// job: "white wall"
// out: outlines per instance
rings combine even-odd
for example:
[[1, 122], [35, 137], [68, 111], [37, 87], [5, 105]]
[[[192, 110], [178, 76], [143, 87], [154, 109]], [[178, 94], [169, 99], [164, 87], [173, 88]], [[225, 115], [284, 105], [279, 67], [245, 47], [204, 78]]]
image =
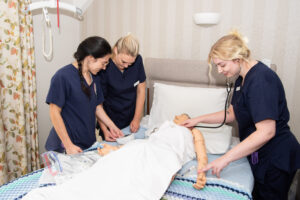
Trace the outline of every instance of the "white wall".
[[[137, 36], [141, 45], [141, 54], [146, 57], [193, 59], [206, 59], [211, 45], [221, 36], [227, 33], [232, 27], [237, 28], [248, 37], [253, 55], [256, 59], [268, 58], [278, 66], [278, 73], [282, 80], [286, 90], [286, 94], [291, 115], [290, 126], [300, 141], [300, 96], [299, 81], [300, 71], [299, 67], [300, 59], [300, 0], [294, 0], [217, 0], [94, 0], [93, 4], [89, 7], [82, 23], [75, 18], [69, 13], [60, 14], [61, 29], [57, 29], [56, 11], [52, 9], [51, 20], [52, 24], [54, 56], [51, 62], [46, 61], [42, 55], [42, 34], [41, 13], [34, 13], [34, 27], [35, 53], [37, 69], [38, 121], [40, 152], [44, 152], [44, 145], [51, 126], [48, 111], [48, 106], [45, 101], [52, 75], [61, 67], [72, 61], [72, 55], [80, 41], [89, 35], [98, 35], [104, 37], [113, 45], [118, 38], [126, 33], [131, 32]], [[209, 27], [200, 26], [193, 23], [192, 17], [195, 12], [213, 11], [221, 13], [222, 19], [218, 25]], [[72, 2], [72, 0], [61, 0], [65, 2]]]
[[[230, 29], [236, 28], [249, 38], [249, 46], [255, 59], [260, 59], [267, 58], [277, 65], [278, 73], [285, 87], [286, 95], [291, 117], [290, 123], [292, 130], [300, 142], [300, 126], [299, 122], [300, 116], [300, 107], [299, 81], [298, 77], [300, 72], [299, 68], [300, 58], [300, 0], [254, 0], [95, 0], [89, 9], [87, 10], [85, 19], [83, 22], [81, 31], [82, 38], [91, 35], [99, 35], [104, 37], [113, 45], [119, 37], [130, 32], [136, 35], [140, 42], [141, 46], [141, 53], [143, 57], [173, 58], [188, 59], [197, 59], [206, 60], [211, 46], [218, 38], [228, 33]], [[214, 26], [200, 26], [193, 23], [193, 14], [199, 12], [208, 12], [211, 11], [221, 13], [221, 19], [220, 23]]]
[[[34, 41], [35, 49], [36, 69], [37, 91], [37, 113], [39, 141], [39, 145], [40, 153], [44, 152], [45, 150], [44, 146], [50, 130], [52, 126], [49, 116], [49, 106], [45, 102], [51, 78], [58, 69], [67, 64], [73, 61], [73, 55], [80, 41], [79, 31], [80, 25], [79, 21], [75, 18], [69, 13], [60, 13], [60, 28], [58, 31], [56, 13], [53, 9], [50, 12], [50, 17], [52, 25], [53, 39], [53, 58], [51, 61], [47, 61], [43, 56], [42, 51], [42, 41], [43, 27], [44, 25], [41, 21], [41, 10], [33, 13]], [[46, 41], [46, 50], [48, 53], [48, 48], [49, 41], [48, 32], [47, 30]]]

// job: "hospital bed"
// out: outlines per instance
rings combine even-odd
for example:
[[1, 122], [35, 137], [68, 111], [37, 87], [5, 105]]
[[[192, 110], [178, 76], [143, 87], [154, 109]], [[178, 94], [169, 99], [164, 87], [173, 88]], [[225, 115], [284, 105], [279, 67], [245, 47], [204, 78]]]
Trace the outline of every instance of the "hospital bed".
[[[196, 169], [197, 163], [195, 159], [185, 164], [177, 174], [175, 178], [161, 200], [169, 200], [174, 199], [178, 200], [201, 199], [225, 200], [238, 199], [246, 199], [244, 200], [252, 199], [251, 195], [251, 191], [253, 187], [253, 179], [250, 167], [246, 159], [242, 159], [232, 163], [225, 169], [223, 171], [221, 175], [221, 179], [218, 179], [210, 174], [207, 174], [207, 182], [205, 188], [199, 191], [193, 188], [196, 178]], [[0, 199], [6, 200], [21, 199], [30, 191], [38, 187], [46, 187], [56, 185], [53, 181], [49, 180], [40, 182], [43, 176], [43, 173], [46, 172], [47, 168], [35, 171], [17, 179], [0, 187]], [[222, 155], [218, 155], [208, 154], [208, 161], [211, 162]], [[96, 143], [88, 150], [93, 151], [102, 144]], [[137, 137], [142, 139], [143, 132], [147, 129], [143, 128], [142, 129]], [[129, 129], [123, 131], [129, 134]], [[115, 143], [108, 143], [112, 145], [118, 145]]]
[[[146, 58], [144, 64], [147, 77], [147, 97], [145, 106], [146, 114], [151, 114], [144, 118], [142, 127], [139, 133], [136, 137], [144, 137], [145, 133], [154, 127], [155, 123], [159, 123], [158, 118], [168, 118], [176, 113], [184, 111], [194, 108], [189, 114], [194, 117], [193, 111], [202, 110], [201, 106], [207, 107], [209, 106], [197, 104], [184, 106], [187, 97], [193, 100], [200, 98], [193, 94], [208, 89], [216, 89], [225, 90], [226, 79], [222, 76], [217, 74], [215, 70], [212, 71], [212, 77], [209, 81], [207, 64], [205, 61], [191, 60], [168, 59]], [[196, 160], [192, 160], [184, 165], [166, 192], [162, 199], [246, 199], [252, 199], [251, 192], [253, 188], [254, 181], [249, 164], [245, 157], [232, 163], [223, 170], [219, 179], [207, 172], [207, 183], [205, 188], [199, 191], [194, 189], [192, 186], [196, 179]], [[47, 183], [39, 184], [39, 180], [45, 169], [40, 169], [17, 179], [4, 185], [0, 186], [0, 199], [20, 199], [31, 190], [38, 187], [45, 187], [53, 185], [51, 182]], [[208, 161], [211, 162], [224, 154], [223, 153], [208, 153]], [[156, 112], [166, 110], [175, 101], [176, 106], [170, 111], [169, 116]], [[232, 137], [227, 145], [229, 150], [238, 142], [236, 137]], [[237, 136], [237, 130], [235, 124], [230, 124], [232, 135]], [[170, 99], [158, 95], [168, 94], [177, 98]], [[95, 150], [99, 144], [97, 143], [89, 150]], [[184, 93], [186, 87], [192, 94], [193, 95]], [[224, 148], [222, 141], [217, 144]], [[129, 129], [125, 129], [123, 133], [129, 133]], [[223, 96], [219, 98], [220, 94], [217, 99], [224, 100]], [[207, 92], [209, 96], [215, 94]], [[271, 68], [277, 68], [273, 64]], [[172, 89], [167, 89], [169, 85]], [[183, 94], [179, 93], [183, 90]], [[211, 151], [219, 151], [215, 149]], [[158, 104], [165, 103], [161, 105]]]

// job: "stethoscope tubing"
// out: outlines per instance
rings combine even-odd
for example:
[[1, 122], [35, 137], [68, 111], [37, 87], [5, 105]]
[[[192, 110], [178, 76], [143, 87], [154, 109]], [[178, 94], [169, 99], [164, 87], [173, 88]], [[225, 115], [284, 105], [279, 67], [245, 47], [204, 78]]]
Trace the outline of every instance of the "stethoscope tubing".
[[193, 127], [204, 128], [214, 128], [214, 129], [222, 127], [226, 122], [226, 116], [227, 110], [226, 112], [228, 103], [230, 92], [231, 92], [233, 83], [228, 83], [227, 81], [227, 88], [226, 86], [227, 95], [225, 103], [224, 114], [224, 119], [222, 123], [220, 125], [216, 126], [204, 126], [198, 125]]

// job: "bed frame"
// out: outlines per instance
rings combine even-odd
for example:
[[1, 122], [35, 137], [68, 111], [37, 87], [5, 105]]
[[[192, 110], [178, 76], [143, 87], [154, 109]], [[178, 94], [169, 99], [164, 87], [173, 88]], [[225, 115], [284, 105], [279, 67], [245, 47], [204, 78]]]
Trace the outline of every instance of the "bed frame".
[[[147, 84], [147, 95], [146, 102], [145, 106], [146, 114], [149, 114], [151, 108], [153, 96], [153, 84], [156, 82], [174, 85], [186, 86], [199, 87], [226, 87], [226, 79], [223, 75], [218, 73], [216, 68], [212, 68], [212, 78], [210, 81], [208, 76], [209, 72], [209, 69], [207, 61], [201, 60], [191, 60], [175, 59], [153, 58], [144, 58], [144, 65], [147, 78], [146, 80]], [[236, 122], [227, 125], [233, 126], [233, 136], [238, 136], [238, 131]], [[271, 68], [276, 72], [276, 65], [271, 64]], [[234, 82], [235, 78], [227, 80], [230, 82]]]

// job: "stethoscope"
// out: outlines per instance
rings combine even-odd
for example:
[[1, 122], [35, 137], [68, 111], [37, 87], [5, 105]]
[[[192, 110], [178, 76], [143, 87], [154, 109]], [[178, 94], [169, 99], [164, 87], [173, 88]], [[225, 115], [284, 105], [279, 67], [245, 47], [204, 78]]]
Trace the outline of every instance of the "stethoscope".
[[230, 93], [232, 89], [233, 83], [231, 83], [227, 82], [226, 85], [227, 96], [226, 98], [224, 112], [224, 119], [222, 123], [220, 125], [216, 126], [201, 126], [199, 125], [193, 127], [204, 128], [218, 128], [222, 127], [225, 123], [226, 121], [226, 117], [228, 102]]

